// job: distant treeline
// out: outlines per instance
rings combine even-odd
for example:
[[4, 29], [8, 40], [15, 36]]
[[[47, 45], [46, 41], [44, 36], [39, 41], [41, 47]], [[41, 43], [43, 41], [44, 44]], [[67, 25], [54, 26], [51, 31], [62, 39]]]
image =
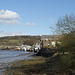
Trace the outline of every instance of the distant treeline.
[[9, 36], [5, 37], [1, 37], [0, 40], [0, 45], [22, 45], [23, 44], [28, 45], [32, 45], [36, 42], [39, 42], [41, 38], [40, 36]]

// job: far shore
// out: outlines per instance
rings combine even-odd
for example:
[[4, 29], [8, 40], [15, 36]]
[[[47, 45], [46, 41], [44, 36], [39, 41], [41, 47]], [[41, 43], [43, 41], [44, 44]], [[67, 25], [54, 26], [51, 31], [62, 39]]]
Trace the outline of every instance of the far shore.
[[10, 49], [5, 48], [1, 48], [0, 50], [15, 50], [15, 48], [8, 48]]

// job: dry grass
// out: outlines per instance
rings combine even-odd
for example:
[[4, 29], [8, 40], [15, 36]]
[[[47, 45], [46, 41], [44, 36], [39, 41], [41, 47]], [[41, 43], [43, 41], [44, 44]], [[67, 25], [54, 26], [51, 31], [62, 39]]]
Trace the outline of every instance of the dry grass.
[[[64, 58], [68, 59], [66, 58], [70, 55], [66, 56], [68, 55], [58, 55], [58, 53], [55, 54], [54, 55], [54, 56], [46, 58], [41, 57], [37, 56], [40, 57], [38, 59], [34, 59], [24, 60], [18, 62], [18, 61], [13, 63], [12, 65], [11, 63], [11, 68], [9, 69], [8, 67], [6, 72], [5, 70], [5, 75], [7, 74], [8, 75], [66, 75], [65, 71], [66, 73], [66, 70], [64, 70], [65, 68], [64, 66], [63, 72], [62, 69], [61, 71], [62, 67], [59, 68], [59, 66], [63, 65], [61, 63], [62, 58], [66, 59]], [[74, 75], [75, 73], [75, 72], [74, 70], [72, 75]], [[68, 73], [67, 75], [69, 75]]]

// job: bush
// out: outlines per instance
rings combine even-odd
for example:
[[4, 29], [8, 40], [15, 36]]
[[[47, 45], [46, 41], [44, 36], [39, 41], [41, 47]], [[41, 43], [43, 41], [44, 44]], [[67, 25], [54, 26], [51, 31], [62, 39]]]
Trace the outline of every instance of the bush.
[[72, 71], [75, 70], [75, 59], [74, 59], [72, 54], [68, 54], [70, 55], [60, 55], [60, 64], [59, 62], [58, 67], [61, 72], [64, 72], [69, 75], [72, 75]]
[[55, 52], [54, 53], [51, 49], [47, 48], [42, 48], [37, 54], [37, 55], [45, 57], [49, 57], [52, 56]]

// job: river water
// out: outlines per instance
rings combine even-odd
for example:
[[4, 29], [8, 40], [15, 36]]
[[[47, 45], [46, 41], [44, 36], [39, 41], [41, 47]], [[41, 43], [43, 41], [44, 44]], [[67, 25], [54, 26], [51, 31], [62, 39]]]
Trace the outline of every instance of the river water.
[[20, 51], [11, 51], [7, 50], [9, 51], [5, 50], [0, 50], [0, 75], [3, 75], [2, 71], [7, 70], [4, 68], [9, 67], [10, 69], [10, 64], [9, 63], [20, 60], [27, 59], [33, 59], [33, 57], [29, 56], [33, 54], [32, 52], [28, 52]]

